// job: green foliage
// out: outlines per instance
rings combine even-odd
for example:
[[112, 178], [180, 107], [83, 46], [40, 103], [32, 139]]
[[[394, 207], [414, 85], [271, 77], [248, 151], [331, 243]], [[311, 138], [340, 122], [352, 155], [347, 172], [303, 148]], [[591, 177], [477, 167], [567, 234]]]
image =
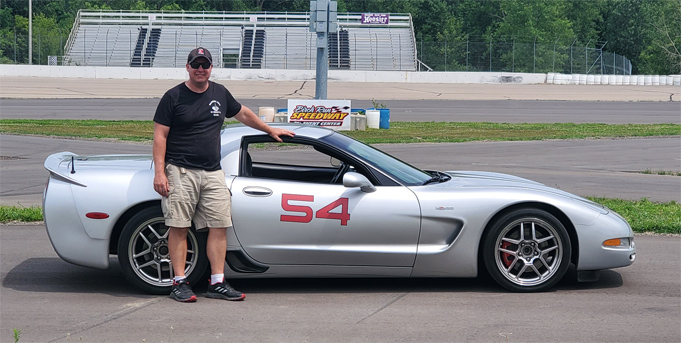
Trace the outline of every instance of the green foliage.
[[0, 206], [0, 223], [4, 223], [16, 221], [22, 222], [26, 222], [43, 221], [42, 208], [34, 206], [26, 208], [27, 207], [5, 206]]
[[[489, 56], [495, 61], [492, 70], [545, 72], [562, 70], [571, 52], [555, 46], [594, 46], [595, 42], [605, 43], [605, 50], [623, 55], [633, 62], [634, 73], [658, 74], [663, 75], [681, 73], [681, 1], [677, 0], [337, 0], [340, 12], [408, 13], [412, 15], [417, 40], [438, 43], [416, 46], [420, 50], [427, 50], [427, 55], [435, 57], [429, 63], [438, 70], [489, 70]], [[305, 12], [309, 10], [309, 0], [51, 0], [33, 2], [34, 25], [34, 63], [45, 64], [48, 55], [60, 55], [79, 9], [104, 10], [173, 11], [272, 11]], [[26, 0], [4, 0], [0, 9], [0, 63], [27, 63], [28, 49], [28, 5]], [[491, 42], [506, 41], [510, 46], [489, 49], [489, 43], [477, 47], [467, 46], [467, 42]], [[488, 61], [468, 61], [469, 56], [479, 56]], [[578, 66], [574, 72], [580, 72], [589, 66]]]
[[21, 333], [21, 331], [15, 328], [13, 330], [13, 335], [14, 341], [15, 343], [19, 342], [20, 337]]
[[631, 201], [619, 199], [601, 198], [589, 198], [593, 201], [603, 205], [611, 209], [621, 215], [627, 220], [634, 231], [639, 233], [648, 232], [681, 234], [681, 204], [674, 201], [667, 203], [658, 203], [645, 199], [637, 201]]

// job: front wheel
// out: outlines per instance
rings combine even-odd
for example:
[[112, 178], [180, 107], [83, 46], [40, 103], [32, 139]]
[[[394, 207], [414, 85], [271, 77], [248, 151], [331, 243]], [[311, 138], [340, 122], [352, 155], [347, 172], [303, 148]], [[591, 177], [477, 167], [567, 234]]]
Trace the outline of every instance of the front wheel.
[[[172, 266], [170, 260], [167, 240], [168, 230], [160, 207], [150, 207], [142, 210], [136, 214], [127, 222], [122, 231], [118, 244], [118, 258], [124, 274], [133, 285], [151, 294], [169, 294], [172, 286], [173, 276]], [[205, 253], [206, 243], [206, 234], [197, 233], [193, 230], [189, 230], [187, 236], [187, 258], [185, 266], [185, 274], [191, 286], [198, 283], [206, 270], [208, 263]]]
[[494, 280], [507, 289], [518, 292], [537, 292], [547, 290], [553, 286], [563, 277], [569, 266], [571, 255], [571, 245], [569, 236], [564, 226], [556, 217], [545, 211], [536, 209], [522, 209], [508, 213], [495, 222], [485, 237], [483, 244], [483, 259], [487, 270]]

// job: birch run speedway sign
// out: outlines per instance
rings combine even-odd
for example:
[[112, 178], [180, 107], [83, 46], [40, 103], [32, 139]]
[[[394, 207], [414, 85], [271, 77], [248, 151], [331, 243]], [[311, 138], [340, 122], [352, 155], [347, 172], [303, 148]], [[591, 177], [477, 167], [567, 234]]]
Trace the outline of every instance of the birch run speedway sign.
[[351, 100], [304, 100], [288, 99], [288, 119], [289, 123], [297, 123], [323, 127], [338, 130], [350, 130], [351, 126], [350, 118], [351, 108]]

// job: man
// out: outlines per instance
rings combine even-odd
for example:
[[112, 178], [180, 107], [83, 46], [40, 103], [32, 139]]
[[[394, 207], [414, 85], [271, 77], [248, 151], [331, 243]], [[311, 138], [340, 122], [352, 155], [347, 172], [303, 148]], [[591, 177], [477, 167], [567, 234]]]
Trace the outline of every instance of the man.
[[187, 252], [186, 235], [193, 222], [197, 231], [208, 229], [206, 253], [210, 263], [211, 278], [206, 297], [227, 300], [243, 300], [245, 295], [231, 287], [224, 279], [226, 247], [226, 228], [231, 226], [231, 197], [225, 181], [225, 176], [220, 166], [220, 132], [225, 118], [232, 117], [249, 126], [267, 133], [276, 140], [282, 142], [280, 136], [295, 136], [292, 131], [268, 126], [248, 108], [239, 104], [225, 87], [209, 80], [212, 69], [211, 53], [205, 48], [200, 47], [191, 51], [188, 56], [186, 68], [190, 78], [166, 92], [160, 101], [154, 117], [153, 157], [155, 170], [154, 188], [162, 197], [162, 207], [166, 224], [169, 228], [168, 241], [169, 254], [175, 276], [170, 297], [181, 302], [195, 302], [197, 299], [186, 279], [184, 272]]

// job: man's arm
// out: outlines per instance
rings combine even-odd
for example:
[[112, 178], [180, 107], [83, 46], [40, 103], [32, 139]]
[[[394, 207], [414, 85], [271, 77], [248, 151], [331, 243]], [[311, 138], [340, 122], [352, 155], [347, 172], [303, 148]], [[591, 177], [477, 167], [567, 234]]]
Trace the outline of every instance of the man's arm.
[[165, 159], [167, 138], [170, 128], [166, 126], [156, 123], [154, 123], [153, 155], [155, 174], [153, 184], [154, 190], [162, 196], [167, 198], [169, 191], [169, 187], [167, 178], [165, 174]]
[[264, 132], [268, 134], [277, 141], [282, 142], [281, 136], [295, 137], [295, 132], [285, 129], [278, 128], [272, 127], [268, 125], [264, 122], [251, 110], [247, 107], [242, 105], [241, 110], [233, 117], [242, 123], [248, 126], [259, 130]]

